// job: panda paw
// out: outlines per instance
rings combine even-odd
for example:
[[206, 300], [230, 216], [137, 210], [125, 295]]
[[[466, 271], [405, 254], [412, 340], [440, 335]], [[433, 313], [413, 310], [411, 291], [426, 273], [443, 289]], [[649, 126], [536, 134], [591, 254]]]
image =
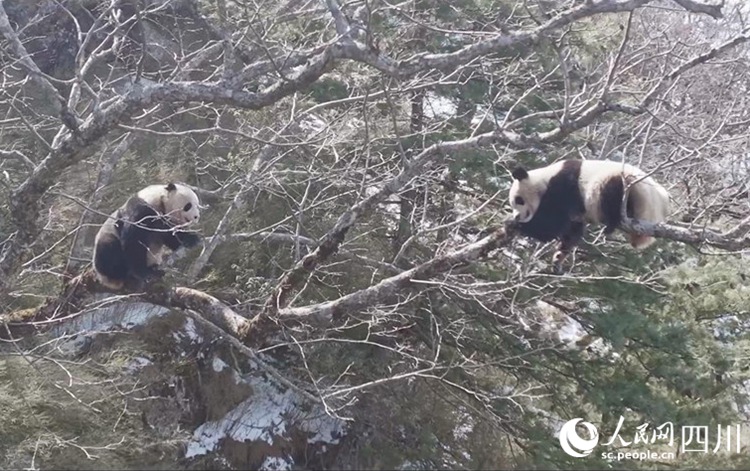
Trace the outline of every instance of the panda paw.
[[198, 234], [191, 232], [181, 232], [176, 235], [180, 241], [181, 245], [187, 248], [191, 248], [194, 247], [200, 243], [202, 239]]
[[137, 292], [144, 291], [146, 285], [144, 281], [138, 278], [131, 277], [126, 280], [124, 284], [125, 289], [130, 292]]
[[566, 253], [561, 251], [556, 251], [553, 257], [552, 264], [552, 272], [557, 275], [561, 275], [564, 273], [563, 264], [567, 255]]
[[150, 267], [149, 267], [144, 270], [137, 273], [131, 273], [126, 282], [126, 288], [130, 291], [142, 291], [146, 289], [149, 284], [164, 277], [166, 272], [155, 265]]
[[562, 264], [564, 261], [567, 255], [565, 252], [559, 250], [554, 253], [553, 258], [553, 264], [558, 265]]
[[165, 271], [159, 268], [155, 267], [151, 267], [148, 274], [147, 279], [149, 280], [160, 279], [164, 277], [166, 273]]

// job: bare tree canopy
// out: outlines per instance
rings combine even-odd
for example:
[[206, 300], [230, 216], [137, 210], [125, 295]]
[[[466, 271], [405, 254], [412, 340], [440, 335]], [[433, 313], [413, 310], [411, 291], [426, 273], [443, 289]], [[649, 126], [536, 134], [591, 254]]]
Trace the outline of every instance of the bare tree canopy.
[[[0, 2], [0, 287], [2, 334], [12, 356], [55, 362], [54, 345], [35, 336], [58, 336], [85, 315], [169, 308], [221, 341], [221, 363], [239, 373], [254, 370], [324, 411], [325, 416], [350, 423], [349, 435], [376, 448], [394, 439], [403, 410], [445, 421], [426, 426], [434, 440], [413, 458], [416, 467], [564, 467], [575, 463], [554, 444], [555, 423], [578, 417], [597, 420], [603, 434], [626, 412], [651, 423], [702, 417], [725, 421], [744, 401], [746, 338], [712, 335], [729, 312], [740, 326], [746, 320], [744, 252], [750, 248], [748, 140], [750, 120], [747, 6], [742, 2], [699, 0], [506, 0], [412, 1], [267, 0], [19, 1]], [[594, 226], [561, 276], [549, 269], [554, 246], [519, 236], [506, 202], [513, 166], [536, 168], [563, 159], [605, 159], [635, 164], [668, 188], [672, 213], [663, 225], [626, 219], [619, 232], [606, 237]], [[167, 278], [138, 293], [105, 293], [89, 268], [95, 233], [108, 215], [143, 186], [173, 181], [189, 184], [201, 197], [203, 246], [170, 257]], [[312, 467], [405, 467], [410, 454], [331, 456], [330, 447]], [[659, 242], [639, 253], [625, 245], [623, 231], [654, 235]], [[125, 411], [143, 398], [118, 386], [126, 374], [112, 373]], [[268, 467], [255, 450], [245, 462], [228, 452], [229, 467]], [[0, 466], [26, 462], [1, 446]], [[444, 438], [470, 422], [474, 439]], [[66, 385], [66, 395], [88, 405], [97, 401]], [[406, 426], [404, 435], [419, 442], [420, 433]], [[90, 371], [65, 374], [89, 379]], [[107, 443], [105, 452], [125, 447]]]

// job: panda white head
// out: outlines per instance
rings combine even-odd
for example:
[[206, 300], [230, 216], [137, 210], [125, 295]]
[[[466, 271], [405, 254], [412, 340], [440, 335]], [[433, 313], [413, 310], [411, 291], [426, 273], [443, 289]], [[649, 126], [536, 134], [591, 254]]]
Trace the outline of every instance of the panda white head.
[[138, 192], [138, 197], [163, 212], [175, 226], [183, 226], [194, 223], [199, 221], [200, 215], [200, 205], [199, 198], [193, 190], [184, 185], [172, 183], [165, 185], [152, 185], [145, 188]]
[[534, 216], [539, 206], [542, 196], [546, 190], [547, 186], [547, 179], [539, 178], [535, 169], [528, 173], [523, 167], [519, 167], [512, 171], [513, 181], [509, 194], [509, 202], [513, 211], [513, 216], [518, 222], [525, 223], [529, 222]]

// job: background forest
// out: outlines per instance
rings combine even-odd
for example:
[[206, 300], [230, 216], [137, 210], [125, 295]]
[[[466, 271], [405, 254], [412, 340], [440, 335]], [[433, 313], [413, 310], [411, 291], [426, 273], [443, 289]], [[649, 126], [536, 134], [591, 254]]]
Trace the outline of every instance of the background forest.
[[[0, 468], [57, 469], [430, 469], [434, 468], [557, 469], [750, 468], [745, 429], [738, 449], [716, 429], [748, 425], [750, 278], [749, 156], [750, 120], [750, 6], [743, 1], [693, 0], [107, 0], [5, 0], [0, 9]], [[511, 169], [520, 163], [531, 168], [570, 158], [622, 160], [645, 169], [669, 190], [673, 201], [668, 224], [647, 228], [660, 239], [643, 253], [630, 249], [621, 230], [606, 237], [594, 226], [562, 275], [550, 271], [554, 247], [504, 232]], [[141, 187], [172, 180], [192, 185], [202, 198], [202, 246], [170, 257], [166, 279], [143, 293], [108, 293], [77, 275], [89, 273], [94, 237], [104, 218]], [[565, 454], [556, 435], [563, 423], [576, 417], [596, 425], [601, 439], [591, 455], [580, 458]], [[708, 452], [685, 452], [681, 426], [707, 426]], [[611, 461], [602, 452], [639, 451], [673, 452], [669, 458]], [[673, 444], [652, 440], [657, 426], [674, 424]]]

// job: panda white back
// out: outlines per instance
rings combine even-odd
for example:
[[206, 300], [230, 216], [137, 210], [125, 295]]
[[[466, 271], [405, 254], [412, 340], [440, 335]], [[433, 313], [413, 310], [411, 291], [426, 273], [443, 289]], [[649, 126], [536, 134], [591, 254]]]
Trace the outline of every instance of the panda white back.
[[[616, 192], [619, 200], [615, 198], [608, 202], [605, 198], [611, 198], [606, 189], [608, 185], [623, 183], [623, 190], [629, 191], [629, 211], [634, 218], [654, 223], [664, 222], [668, 216], [670, 199], [668, 192], [650, 176], [637, 167], [626, 163], [604, 160], [586, 160], [581, 162], [579, 185], [586, 209], [586, 216], [589, 221], [596, 223], [606, 222], [607, 218], [602, 212], [608, 207], [620, 207], [622, 203], [622, 197], [620, 191]], [[652, 237], [642, 236], [635, 238], [631, 237], [631, 241], [636, 248], [644, 248], [655, 241]]]
[[638, 176], [645, 175], [639, 169], [628, 164], [605, 160], [586, 160], [581, 162], [579, 181], [579, 186], [583, 197], [586, 210], [586, 216], [588, 220], [594, 223], [601, 223], [604, 219], [601, 212], [602, 201], [601, 201], [605, 186], [615, 179], [621, 179], [629, 175]]

